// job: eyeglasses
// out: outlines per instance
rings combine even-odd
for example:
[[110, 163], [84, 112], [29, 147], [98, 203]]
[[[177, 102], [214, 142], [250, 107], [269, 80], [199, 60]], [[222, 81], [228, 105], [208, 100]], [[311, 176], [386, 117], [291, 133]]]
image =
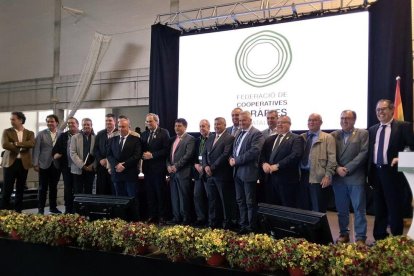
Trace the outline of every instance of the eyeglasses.
[[386, 111], [386, 110], [390, 108], [388, 107], [384, 107], [382, 108], [377, 108], [376, 111], [378, 113], [382, 111]]

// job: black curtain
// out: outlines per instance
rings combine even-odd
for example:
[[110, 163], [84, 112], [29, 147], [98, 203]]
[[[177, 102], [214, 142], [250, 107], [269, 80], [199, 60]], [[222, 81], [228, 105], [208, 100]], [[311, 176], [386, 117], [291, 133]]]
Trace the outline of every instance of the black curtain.
[[412, 51], [411, 4], [411, 0], [380, 0], [371, 6], [370, 11], [369, 70], [368, 113], [368, 127], [378, 122], [375, 112], [375, 107], [378, 100], [384, 98], [394, 101], [396, 82], [396, 76], [401, 76], [401, 96], [403, 104], [405, 121], [413, 121], [413, 74]]
[[179, 40], [180, 32], [174, 29], [161, 24], [152, 25], [151, 38], [150, 71], [149, 98], [149, 111], [158, 114], [160, 119], [160, 126], [170, 131], [170, 135], [174, 133], [174, 122], [177, 117], [178, 109], [178, 77], [179, 55]]

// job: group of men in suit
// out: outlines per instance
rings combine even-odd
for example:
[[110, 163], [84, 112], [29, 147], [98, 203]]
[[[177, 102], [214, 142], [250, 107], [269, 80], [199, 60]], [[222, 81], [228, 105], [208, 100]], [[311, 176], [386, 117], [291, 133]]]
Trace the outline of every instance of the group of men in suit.
[[[39, 132], [35, 140], [33, 132], [24, 129], [25, 114], [14, 111], [11, 116], [12, 127], [3, 131], [2, 144], [5, 151], [2, 162], [4, 177], [3, 208], [7, 208], [13, 185], [16, 180], [16, 210], [21, 211], [22, 195], [28, 169], [33, 164], [35, 170], [39, 172], [39, 213], [43, 213], [48, 189], [51, 212], [60, 212], [56, 207], [56, 187], [61, 171], [64, 179], [66, 212], [73, 212], [73, 193], [91, 193], [93, 180], [97, 172], [97, 193], [125, 196], [136, 196], [139, 165], [141, 158], [146, 192], [149, 221], [164, 223], [166, 219], [165, 181], [168, 174], [171, 199], [172, 217], [171, 223], [191, 224], [195, 212], [197, 226], [232, 228], [237, 224], [240, 234], [255, 231], [257, 224], [257, 188], [263, 186], [265, 202], [291, 207], [326, 212], [326, 187], [333, 186], [340, 230], [338, 242], [349, 242], [349, 205], [353, 206], [355, 217], [355, 241], [364, 243], [366, 239], [365, 187], [367, 174], [374, 188], [375, 215], [374, 236], [376, 240], [386, 238], [388, 224], [393, 235], [401, 235], [403, 230], [402, 201], [405, 183], [397, 171], [398, 152], [414, 144], [413, 132], [409, 123], [393, 120], [394, 105], [388, 100], [381, 100], [377, 102], [376, 111], [379, 123], [368, 130], [354, 128], [357, 115], [353, 110], [344, 110], [340, 115], [341, 129], [329, 134], [321, 131], [322, 117], [314, 112], [308, 119], [308, 131], [300, 135], [290, 132], [291, 121], [288, 116], [278, 116], [276, 109], [266, 113], [269, 129], [260, 131], [253, 126], [250, 112], [237, 108], [232, 111], [232, 126], [226, 128], [226, 120], [220, 116], [214, 119], [214, 135], [210, 130], [210, 123], [204, 119], [200, 121], [200, 137], [196, 138], [186, 132], [187, 122], [184, 118], [175, 119], [175, 136], [171, 138], [167, 130], [159, 127], [159, 116], [150, 112], [145, 119], [147, 130], [140, 135], [130, 130], [130, 121], [123, 115], [117, 121], [112, 113], [106, 116], [106, 128], [95, 136], [92, 129], [92, 122], [89, 118], [82, 119], [82, 131], [78, 129], [79, 123], [74, 117], [68, 119], [68, 132], [60, 133], [57, 129], [59, 121], [55, 114], [46, 117], [48, 129]], [[34, 146], [32, 162], [30, 152]]]

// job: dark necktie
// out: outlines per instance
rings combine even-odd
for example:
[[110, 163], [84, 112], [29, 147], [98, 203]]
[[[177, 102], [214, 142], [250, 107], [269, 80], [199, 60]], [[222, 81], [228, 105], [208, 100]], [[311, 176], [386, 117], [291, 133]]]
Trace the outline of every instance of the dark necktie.
[[308, 136], [306, 143], [306, 144], [303, 156], [301, 162], [302, 166], [306, 167], [308, 165], [309, 161], [309, 157], [310, 151], [312, 144], [313, 137], [316, 135], [312, 133], [311, 132]]
[[153, 138], [153, 136], [154, 132], [152, 130], [149, 135], [148, 139], [147, 143], [148, 141], [148, 144], [150, 144]]
[[279, 146], [282, 140], [284, 135], [283, 134], [279, 134], [273, 146], [271, 154], [269, 160], [270, 158], [269, 162], [273, 162], [272, 161], [274, 158], [276, 154], [278, 146]]
[[125, 137], [123, 136], [122, 135], [120, 141], [119, 146], [119, 150], [122, 151], [124, 141]]
[[238, 136], [235, 144], [234, 151], [234, 156], [237, 156], [237, 151], [240, 144], [244, 135], [245, 135], [246, 131], [244, 130], [242, 130]]
[[382, 128], [380, 132], [378, 145], [377, 154], [377, 166], [380, 166], [384, 164], [383, 154], [384, 152], [385, 131], [385, 129], [387, 125], [381, 125]]

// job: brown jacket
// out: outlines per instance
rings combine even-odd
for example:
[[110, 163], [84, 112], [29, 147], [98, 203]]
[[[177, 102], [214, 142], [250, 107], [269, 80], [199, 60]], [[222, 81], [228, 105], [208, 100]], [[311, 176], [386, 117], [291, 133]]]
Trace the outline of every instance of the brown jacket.
[[[18, 141], [18, 137], [16, 131], [12, 128], [8, 128], [3, 131], [2, 140], [1, 139], [2, 145], [5, 151], [2, 160], [1, 165], [6, 168], [12, 166], [17, 157], [20, 151], [21, 160], [24, 168], [27, 169], [32, 168], [31, 148], [33, 148], [35, 143], [35, 137], [33, 132], [26, 129], [23, 130], [23, 137], [22, 142], [18, 142]], [[15, 146], [15, 142], [17, 142], [17, 146]]]

